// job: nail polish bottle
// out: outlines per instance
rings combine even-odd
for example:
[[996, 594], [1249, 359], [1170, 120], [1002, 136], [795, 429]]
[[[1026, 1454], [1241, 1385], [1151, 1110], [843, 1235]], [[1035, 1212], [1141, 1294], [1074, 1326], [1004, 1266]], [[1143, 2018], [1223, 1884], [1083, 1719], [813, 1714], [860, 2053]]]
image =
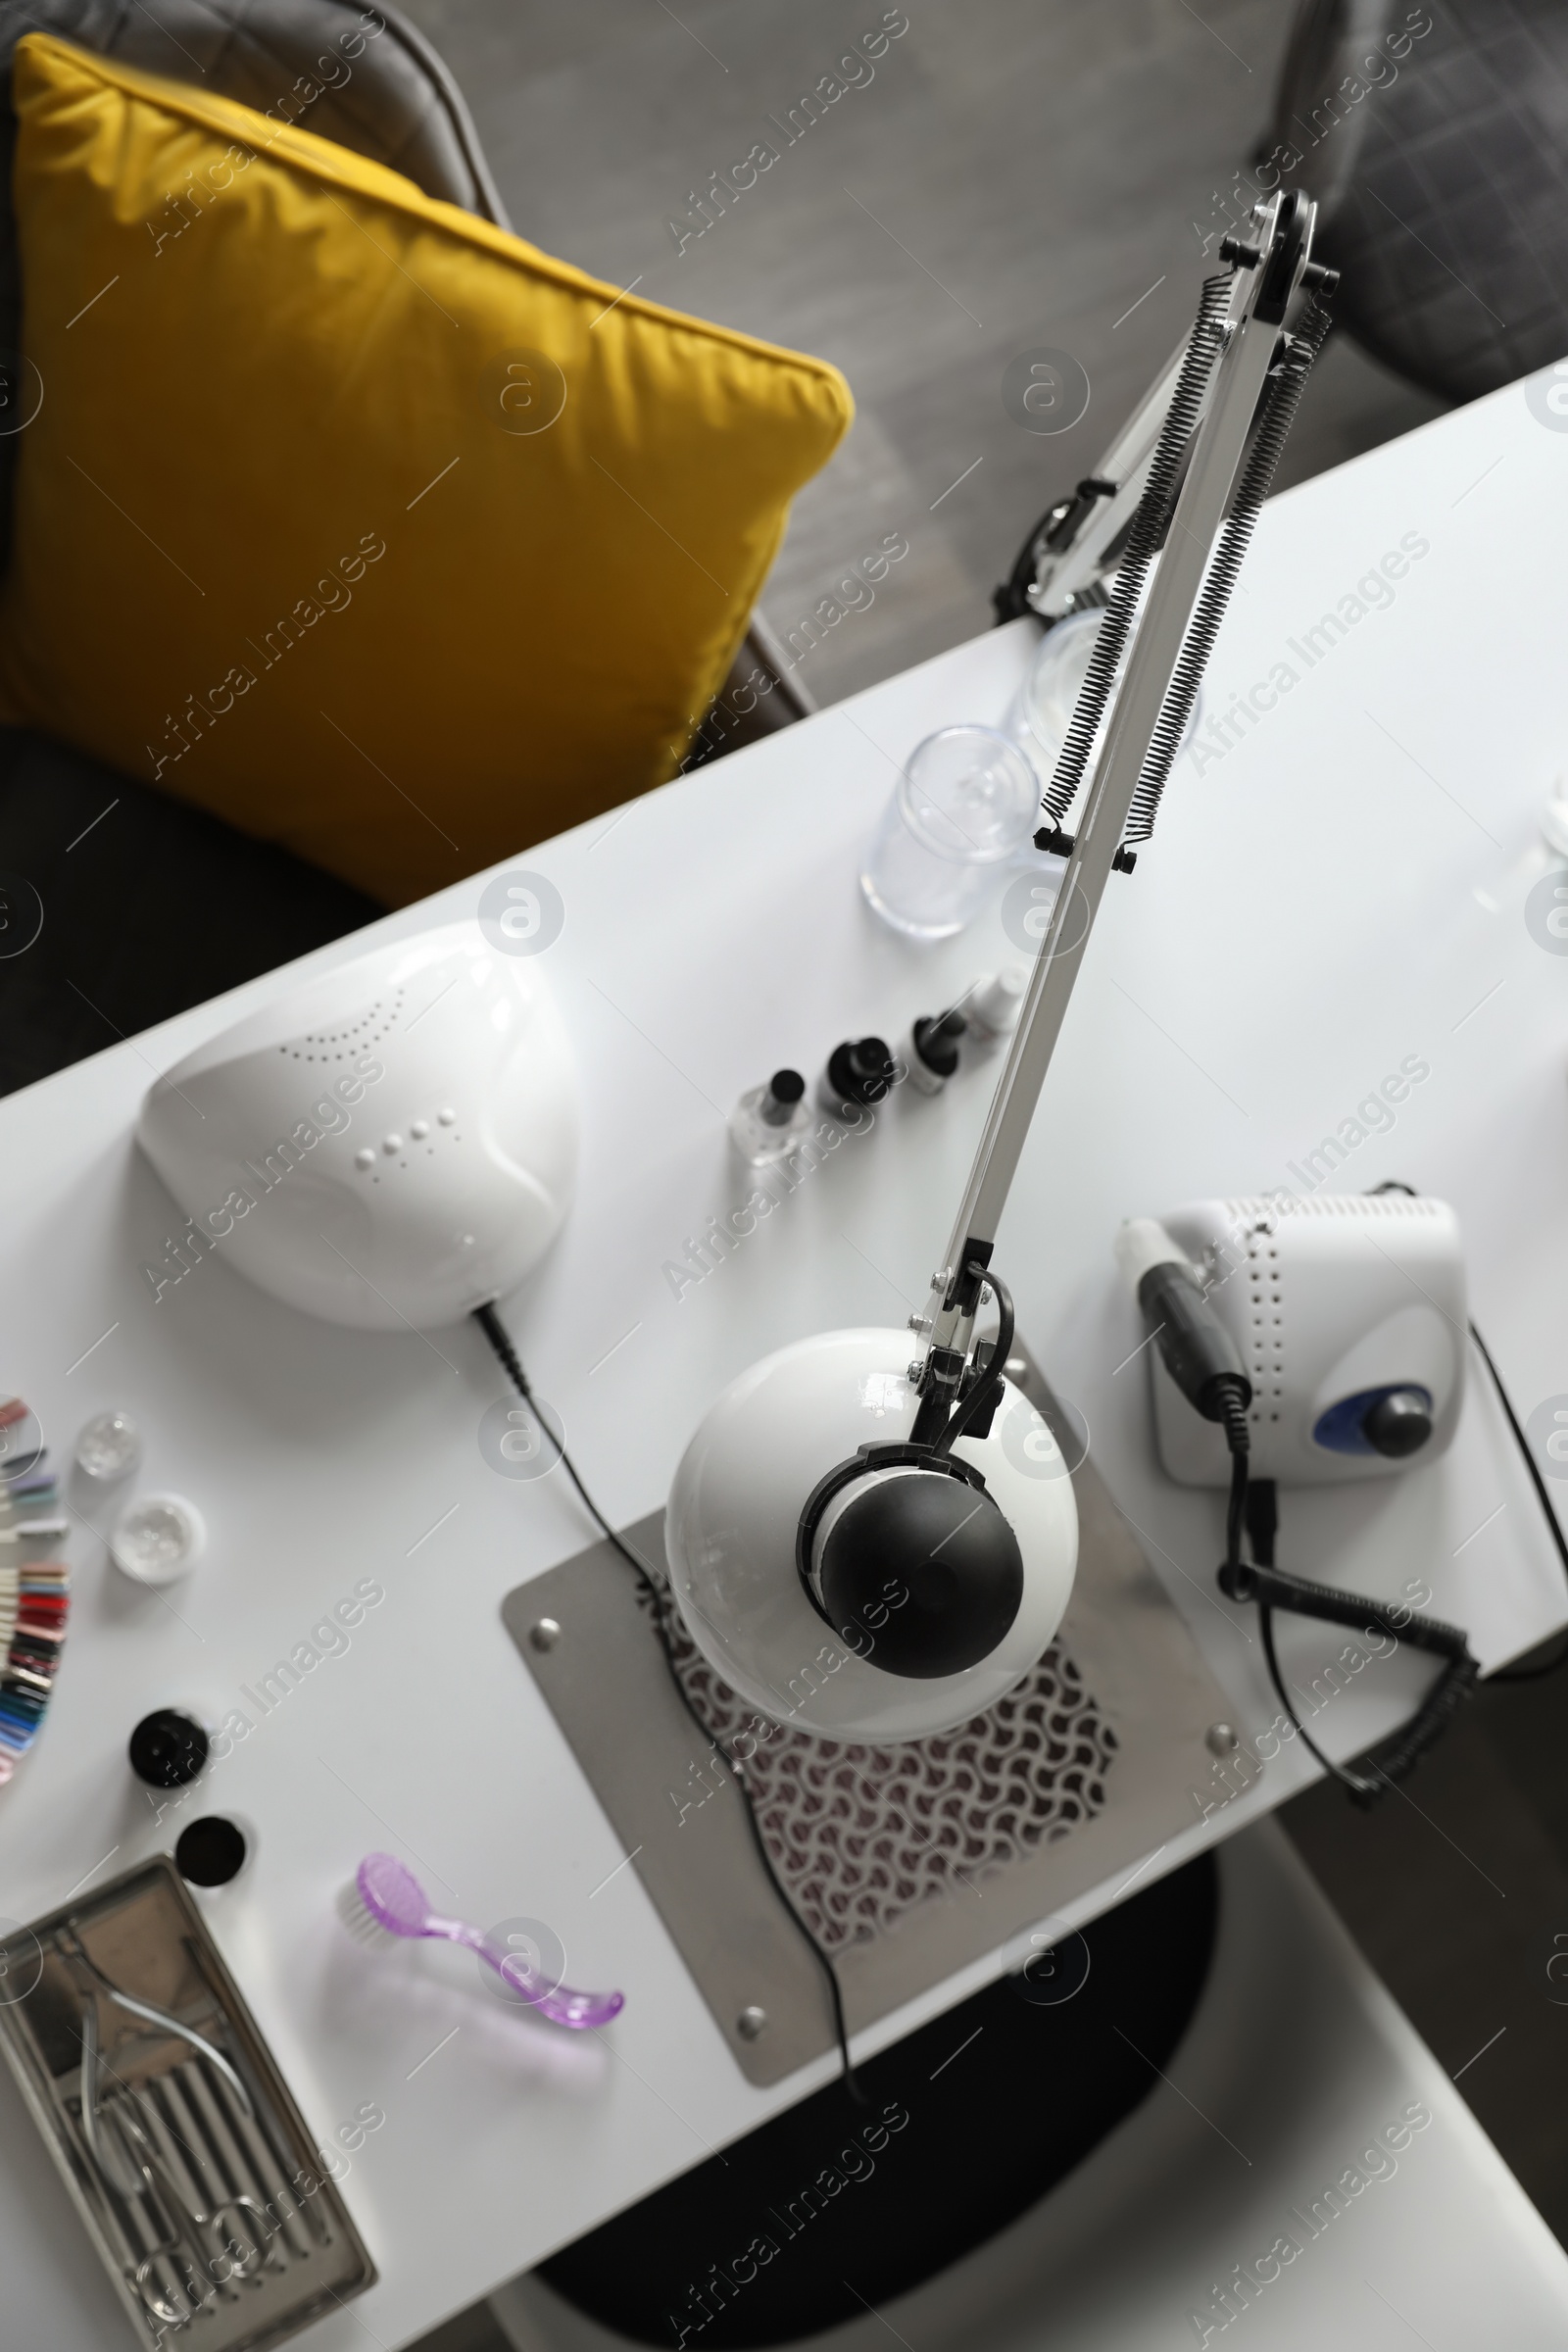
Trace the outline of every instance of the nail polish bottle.
[[991, 1042], [1010, 1035], [1016, 1027], [1030, 976], [1030, 967], [1020, 961], [1005, 966], [997, 974], [982, 974], [960, 1000], [971, 1036]]
[[817, 1101], [830, 1115], [857, 1123], [862, 1111], [885, 1099], [900, 1074], [886, 1042], [875, 1036], [844, 1041], [835, 1049], [817, 1082]]
[[729, 1131], [734, 1146], [744, 1159], [754, 1166], [765, 1166], [786, 1157], [811, 1123], [810, 1108], [805, 1101], [805, 1080], [798, 1071], [786, 1067], [775, 1071], [769, 1081], [743, 1094], [730, 1116]]
[[927, 1096], [940, 1094], [959, 1064], [959, 1042], [968, 1028], [963, 1012], [954, 1009], [938, 1016], [922, 1016], [914, 1021], [904, 1054], [911, 1085]]

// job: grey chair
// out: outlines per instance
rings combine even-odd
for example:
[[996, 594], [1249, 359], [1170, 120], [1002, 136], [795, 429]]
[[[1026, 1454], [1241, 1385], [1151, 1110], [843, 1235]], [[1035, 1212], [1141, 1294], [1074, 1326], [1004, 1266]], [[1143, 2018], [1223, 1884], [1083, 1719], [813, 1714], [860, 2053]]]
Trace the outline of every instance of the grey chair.
[[[383, 909], [350, 886], [39, 733], [0, 727], [0, 1092], [8, 1092], [370, 921]], [[27, 30], [46, 30], [123, 63], [272, 111], [406, 174], [427, 194], [510, 226], [463, 94], [429, 42], [392, 9], [346, 0], [0, 0], [0, 371], [16, 371], [21, 346], [21, 281], [10, 193], [16, 123], [9, 91], [12, 50]], [[692, 746], [691, 766], [803, 714], [809, 706], [756, 628]], [[0, 560], [9, 552], [11, 493], [18, 441], [0, 435]], [[43, 928], [23, 954], [6, 954], [8, 903], [24, 931], [31, 901], [18, 879], [42, 901]], [[760, 666], [776, 689], [734, 705], [729, 691]]]
[[1446, 0], [1412, 9], [1402, 0], [1305, 0], [1298, 13], [1260, 158], [1295, 154], [1283, 183], [1303, 185], [1321, 204], [1317, 257], [1343, 273], [1336, 318], [1370, 354], [1420, 385], [1453, 401], [1467, 401], [1556, 360], [1568, 349], [1568, 14], [1562, 0]]

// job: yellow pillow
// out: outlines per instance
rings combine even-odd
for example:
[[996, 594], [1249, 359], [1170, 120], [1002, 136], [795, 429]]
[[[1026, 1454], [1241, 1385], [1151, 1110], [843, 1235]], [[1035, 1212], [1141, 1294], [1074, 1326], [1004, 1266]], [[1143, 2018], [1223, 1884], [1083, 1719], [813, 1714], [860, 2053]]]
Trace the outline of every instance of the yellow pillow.
[[42, 408], [20, 437], [13, 556], [0, 600], [0, 718], [43, 728], [328, 868], [391, 905], [405, 903], [664, 779], [727, 668], [784, 529], [789, 498], [829, 457], [853, 413], [835, 368], [617, 292], [328, 141], [32, 33], [15, 51], [16, 195], [24, 287], [24, 348]]

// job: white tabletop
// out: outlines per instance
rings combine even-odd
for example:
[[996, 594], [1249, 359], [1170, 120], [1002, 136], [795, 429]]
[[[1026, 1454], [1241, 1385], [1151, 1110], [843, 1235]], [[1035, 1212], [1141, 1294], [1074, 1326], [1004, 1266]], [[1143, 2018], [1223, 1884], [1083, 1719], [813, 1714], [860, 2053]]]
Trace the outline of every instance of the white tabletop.
[[[365, 1337], [307, 1320], [250, 1289], [215, 1255], [157, 1303], [141, 1271], [178, 1220], [130, 1138], [144, 1087], [200, 1039], [346, 952], [332, 948], [0, 1103], [5, 1381], [31, 1398], [63, 1454], [89, 1412], [123, 1404], [147, 1433], [144, 1484], [193, 1495], [211, 1525], [207, 1564], [166, 1599], [130, 1589], [85, 1526], [71, 1544], [78, 1602], [58, 1693], [38, 1751], [0, 1799], [3, 1908], [23, 1920], [171, 1839], [123, 1767], [125, 1734], [149, 1705], [186, 1700], [220, 1718], [363, 1578], [385, 1589], [341, 1655], [324, 1657], [202, 1785], [199, 1809], [234, 1809], [260, 1832], [256, 1868], [211, 1910], [214, 1928], [313, 2126], [326, 2138], [368, 2100], [386, 2111], [342, 2182], [383, 2274], [357, 2313], [382, 2343], [400, 2343], [813, 2087], [828, 2061], [767, 2091], [745, 2083], [623, 1856], [498, 1618], [502, 1596], [592, 1537], [564, 1480], [503, 1481], [480, 1457], [477, 1422], [502, 1388], [477, 1333]], [[1288, 662], [1299, 680], [1223, 759], [1179, 762], [1153, 843], [1107, 899], [998, 1248], [1031, 1347], [1090, 1423], [1100, 1464], [1252, 1736], [1275, 1715], [1251, 1625], [1213, 1591], [1220, 1528], [1214, 1498], [1171, 1488], [1152, 1462], [1143, 1372], [1113, 1372], [1141, 1336], [1108, 1255], [1117, 1221], [1201, 1195], [1270, 1190], [1406, 1055], [1431, 1064], [1389, 1133], [1359, 1146], [1340, 1177], [1348, 1191], [1395, 1174], [1454, 1202], [1465, 1225], [1475, 1311], [1524, 1413], [1568, 1386], [1568, 1342], [1548, 1306], [1568, 1273], [1568, 969], [1525, 929], [1538, 807], [1561, 756], [1553, 692], [1568, 596], [1555, 557], [1568, 449], [1511, 388], [1270, 506], [1209, 673], [1210, 712]], [[902, 1095], [714, 1272], [675, 1294], [664, 1264], [750, 1190], [723, 1134], [733, 1099], [782, 1060], [814, 1070], [844, 1034], [898, 1033], [1007, 952], [993, 917], [940, 950], [914, 950], [875, 923], [856, 892], [858, 851], [911, 744], [940, 722], [1003, 716], [1035, 640], [1027, 622], [989, 635], [521, 858], [561, 889], [566, 927], [545, 960], [580, 1061], [587, 1117], [581, 1189], [561, 1244], [506, 1314], [605, 1509], [623, 1523], [659, 1505], [691, 1429], [723, 1381], [786, 1339], [840, 1324], [904, 1320], [941, 1249], [996, 1066], [972, 1067], [936, 1102]], [[1284, 1564], [1389, 1596], [1419, 1575], [1490, 1667], [1564, 1621], [1568, 1596], [1494, 1409], [1474, 1390], [1450, 1455], [1396, 1482], [1285, 1498]], [[572, 2040], [496, 2003], [464, 1954], [422, 1946], [368, 1955], [346, 1937], [332, 1906], [363, 1853], [402, 1851], [441, 1902], [482, 1925], [530, 1915], [560, 1935], [574, 1984], [625, 1987], [627, 2010], [602, 2040]], [[0, 2260], [9, 2301], [58, 2352], [116, 2340], [108, 2294], [0, 2084]], [[1313, 1727], [1344, 1754], [1397, 1719], [1430, 1667], [1400, 1657], [1361, 1676]], [[1312, 667], [1289, 646], [1412, 537], [1429, 550]], [[1289, 1749], [1250, 1794], [1209, 1814], [1150, 1865], [1160, 1871], [1300, 1786], [1307, 1760]], [[1020, 1956], [1010, 1948], [956, 1978], [865, 2037], [877, 2047]], [[356, 947], [474, 911], [478, 879], [376, 925]], [[349, 2315], [322, 2324], [323, 2346], [359, 2335]]]

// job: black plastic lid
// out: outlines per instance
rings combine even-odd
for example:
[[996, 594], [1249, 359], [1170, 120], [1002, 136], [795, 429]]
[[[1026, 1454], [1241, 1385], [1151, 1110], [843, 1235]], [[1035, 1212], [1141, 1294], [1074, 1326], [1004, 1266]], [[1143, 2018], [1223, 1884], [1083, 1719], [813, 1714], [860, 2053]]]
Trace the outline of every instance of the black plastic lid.
[[868, 1105], [882, 1101], [890, 1091], [894, 1079], [895, 1063], [886, 1040], [874, 1036], [841, 1043], [830, 1057], [826, 1070], [829, 1084], [843, 1102]]
[[224, 1816], [206, 1816], [186, 1826], [175, 1846], [175, 1863], [182, 1877], [194, 1886], [213, 1887], [226, 1885], [236, 1877], [247, 1861], [247, 1840], [238, 1826]]
[[763, 1092], [760, 1109], [761, 1118], [769, 1125], [782, 1126], [787, 1124], [796, 1104], [800, 1102], [805, 1093], [806, 1083], [802, 1073], [786, 1066], [774, 1072]]
[[914, 1021], [912, 1033], [914, 1048], [922, 1063], [935, 1075], [945, 1079], [955, 1075], [959, 1059], [958, 1040], [965, 1032], [967, 1024], [961, 1011], [952, 1010], [940, 1016], [925, 1016]]
[[820, 1590], [828, 1620], [860, 1656], [886, 1671], [917, 1680], [957, 1674], [991, 1654], [1013, 1625], [1023, 1598], [1023, 1566], [1016, 1536], [993, 1496], [941, 1471], [915, 1469], [869, 1484], [846, 1505], [827, 1535], [821, 1557]]
[[207, 1765], [210, 1749], [209, 1736], [199, 1723], [181, 1711], [168, 1708], [152, 1711], [137, 1724], [128, 1743], [129, 1762], [135, 1775], [151, 1788], [170, 1788], [184, 1787], [196, 1779]]

